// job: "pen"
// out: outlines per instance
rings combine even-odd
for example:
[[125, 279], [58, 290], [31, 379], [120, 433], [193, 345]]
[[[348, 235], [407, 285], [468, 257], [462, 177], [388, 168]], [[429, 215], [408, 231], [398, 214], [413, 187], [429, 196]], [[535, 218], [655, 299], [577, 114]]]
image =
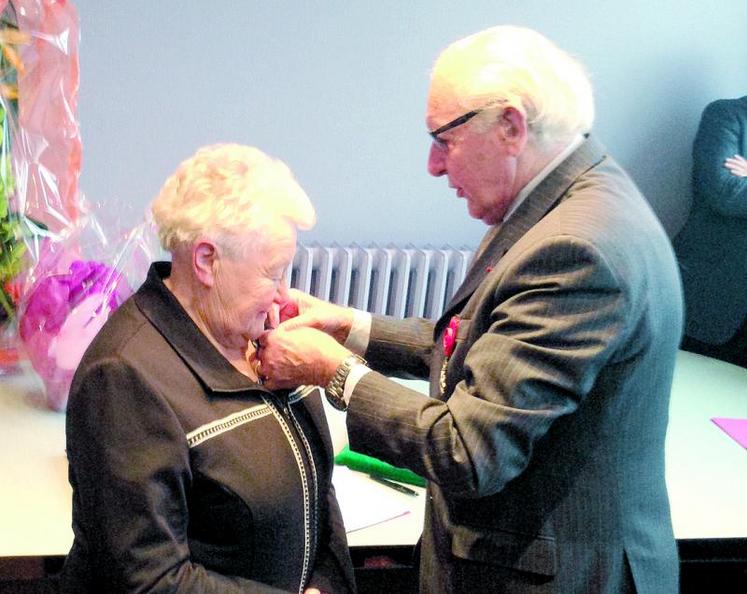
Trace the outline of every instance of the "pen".
[[399, 492], [412, 496], [417, 496], [418, 494], [415, 490], [411, 489], [400, 484], [379, 476], [371, 474], [368, 475], [373, 480], [389, 487]]

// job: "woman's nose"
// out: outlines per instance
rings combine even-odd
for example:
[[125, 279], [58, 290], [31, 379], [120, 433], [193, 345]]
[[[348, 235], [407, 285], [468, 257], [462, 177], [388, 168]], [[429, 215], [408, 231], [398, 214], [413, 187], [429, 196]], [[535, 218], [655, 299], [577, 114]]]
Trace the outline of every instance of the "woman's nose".
[[284, 277], [284, 279], [280, 281], [276, 289], [275, 302], [280, 303], [285, 303], [288, 299], [288, 286], [287, 281]]

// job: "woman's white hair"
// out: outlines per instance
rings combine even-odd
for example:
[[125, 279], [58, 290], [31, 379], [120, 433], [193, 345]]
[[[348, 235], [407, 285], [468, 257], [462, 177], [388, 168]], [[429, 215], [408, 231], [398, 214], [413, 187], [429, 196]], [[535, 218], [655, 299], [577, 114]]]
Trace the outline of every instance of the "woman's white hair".
[[308, 196], [295, 180], [289, 168], [281, 161], [268, 156], [257, 148], [235, 144], [219, 144], [201, 148], [191, 157], [182, 162], [168, 179], [151, 205], [151, 209], [162, 247], [171, 252], [181, 246], [190, 245], [201, 237], [209, 237], [227, 250], [244, 252], [267, 226], [285, 222], [300, 229], [308, 229], [314, 225], [316, 215]]
[[496, 26], [456, 41], [446, 48], [437, 59], [432, 70], [431, 97], [449, 97], [466, 111], [492, 106], [513, 107], [525, 116], [530, 133], [538, 146], [546, 146], [571, 139], [576, 134], [590, 132], [594, 117], [594, 104], [591, 84], [583, 66], [567, 53], [536, 31], [516, 26]]

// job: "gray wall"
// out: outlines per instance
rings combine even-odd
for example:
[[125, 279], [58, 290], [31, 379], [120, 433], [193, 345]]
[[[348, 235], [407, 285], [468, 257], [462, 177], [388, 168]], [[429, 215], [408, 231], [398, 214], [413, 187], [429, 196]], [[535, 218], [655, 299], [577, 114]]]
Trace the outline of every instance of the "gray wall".
[[440, 49], [455, 39], [494, 24], [508, 23], [532, 26], [584, 61], [595, 85], [597, 100], [596, 135], [635, 178], [671, 233], [681, 226], [689, 205], [690, 149], [702, 107], [714, 98], [747, 95], [747, 2], [743, 0], [610, 0], [553, 2], [549, 0], [361, 1], [216, 0], [209, 2], [174, 0], [77, 0], [81, 31], [81, 83], [79, 109], [83, 147], [82, 191], [92, 203], [130, 204], [133, 223], [177, 164], [201, 145], [227, 140], [253, 144], [289, 163], [317, 207], [319, 223], [302, 241], [455, 245], [477, 245], [483, 225], [468, 218], [465, 206], [441, 180], [428, 177], [425, 166], [429, 145], [423, 118], [429, 68]]

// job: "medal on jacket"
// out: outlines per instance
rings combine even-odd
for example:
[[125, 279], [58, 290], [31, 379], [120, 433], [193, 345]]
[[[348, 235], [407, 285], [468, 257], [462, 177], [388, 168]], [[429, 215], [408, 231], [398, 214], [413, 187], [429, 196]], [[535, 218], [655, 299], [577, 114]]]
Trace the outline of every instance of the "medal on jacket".
[[459, 316], [453, 316], [449, 322], [444, 332], [442, 339], [442, 343], [444, 354], [444, 358], [440, 372], [439, 384], [442, 396], [445, 392], [446, 388], [446, 381], [447, 369], [450, 358], [455, 348], [457, 336], [460, 320]]

